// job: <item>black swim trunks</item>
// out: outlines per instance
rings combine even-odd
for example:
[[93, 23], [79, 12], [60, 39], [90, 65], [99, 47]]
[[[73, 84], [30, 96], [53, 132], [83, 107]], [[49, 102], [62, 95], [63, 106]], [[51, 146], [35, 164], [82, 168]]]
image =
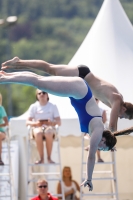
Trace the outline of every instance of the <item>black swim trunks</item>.
[[91, 71], [90, 70], [87, 66], [83, 65], [78, 65], [79, 74], [79, 78], [80, 77], [84, 79], [86, 75], [90, 73]]

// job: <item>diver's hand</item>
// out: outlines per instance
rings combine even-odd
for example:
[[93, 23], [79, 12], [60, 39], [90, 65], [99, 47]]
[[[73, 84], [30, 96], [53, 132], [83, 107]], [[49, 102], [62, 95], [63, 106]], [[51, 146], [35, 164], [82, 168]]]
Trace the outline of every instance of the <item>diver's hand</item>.
[[117, 151], [116, 148], [117, 147], [113, 147], [111, 150], [112, 152]]
[[92, 191], [93, 189], [93, 185], [91, 181], [92, 180], [86, 180], [80, 185], [83, 186], [83, 184], [85, 188], [86, 186], [89, 187], [89, 191]]

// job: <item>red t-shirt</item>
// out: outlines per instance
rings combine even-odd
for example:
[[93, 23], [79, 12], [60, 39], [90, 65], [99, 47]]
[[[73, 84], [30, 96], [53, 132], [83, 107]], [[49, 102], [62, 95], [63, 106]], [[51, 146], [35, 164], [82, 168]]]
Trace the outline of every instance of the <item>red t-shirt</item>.
[[[58, 198], [56, 197], [51, 196], [51, 194], [49, 193], [47, 193], [49, 197], [49, 200], [58, 200]], [[38, 196], [31, 199], [32, 200], [41, 200], [40, 196]]]

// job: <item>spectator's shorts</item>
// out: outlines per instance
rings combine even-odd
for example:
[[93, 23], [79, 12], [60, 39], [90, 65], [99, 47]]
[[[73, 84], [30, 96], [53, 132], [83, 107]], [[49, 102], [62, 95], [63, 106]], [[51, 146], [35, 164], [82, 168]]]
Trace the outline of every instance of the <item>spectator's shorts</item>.
[[32, 127], [30, 133], [30, 139], [34, 139], [34, 133], [37, 132], [42, 132], [43, 136], [43, 140], [45, 140], [45, 135], [48, 130], [49, 132], [49, 130], [53, 132], [53, 137], [54, 139], [57, 134], [57, 131], [55, 127], [49, 126], [43, 125], [45, 126], [37, 127]]

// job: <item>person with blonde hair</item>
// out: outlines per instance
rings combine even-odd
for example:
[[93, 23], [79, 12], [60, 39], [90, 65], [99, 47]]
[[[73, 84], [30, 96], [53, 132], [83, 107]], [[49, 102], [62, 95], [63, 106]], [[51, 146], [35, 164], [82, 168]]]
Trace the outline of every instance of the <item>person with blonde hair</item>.
[[58, 200], [58, 198], [52, 196], [48, 191], [48, 182], [44, 179], [39, 179], [37, 182], [37, 188], [38, 196], [31, 198], [31, 200]]
[[2, 105], [2, 95], [0, 92], [0, 165], [4, 165], [4, 162], [2, 160], [2, 142], [6, 137], [6, 130], [5, 129], [7, 125], [8, 127], [8, 120], [6, 112], [3, 106]]
[[71, 66], [63, 64], [58, 65], [49, 63], [43, 60], [22, 60], [17, 57], [12, 58], [14, 59], [2, 63], [2, 70], [7, 70], [9, 69], [13, 71], [27, 70], [31, 69], [35, 69], [46, 72], [50, 75], [59, 76], [70, 76], [75, 77], [75, 76], [83, 78], [89, 85], [91, 89], [94, 96], [106, 105], [111, 108], [110, 119], [109, 124], [109, 128], [112, 132], [117, 130], [117, 125], [118, 117], [121, 118], [125, 118], [130, 120], [133, 119], [133, 104], [132, 104], [128, 102], [124, 102], [123, 96], [122, 95], [115, 86], [109, 83], [94, 75], [86, 65]]
[[[80, 192], [80, 187], [78, 183], [74, 180], [72, 179], [72, 175], [71, 168], [69, 166], [65, 166], [63, 169], [62, 173], [63, 187], [64, 192], [65, 200], [79, 200], [79, 199], [76, 195], [77, 191]], [[57, 188], [57, 193], [60, 194], [62, 193], [61, 187], [61, 183], [59, 181]]]

